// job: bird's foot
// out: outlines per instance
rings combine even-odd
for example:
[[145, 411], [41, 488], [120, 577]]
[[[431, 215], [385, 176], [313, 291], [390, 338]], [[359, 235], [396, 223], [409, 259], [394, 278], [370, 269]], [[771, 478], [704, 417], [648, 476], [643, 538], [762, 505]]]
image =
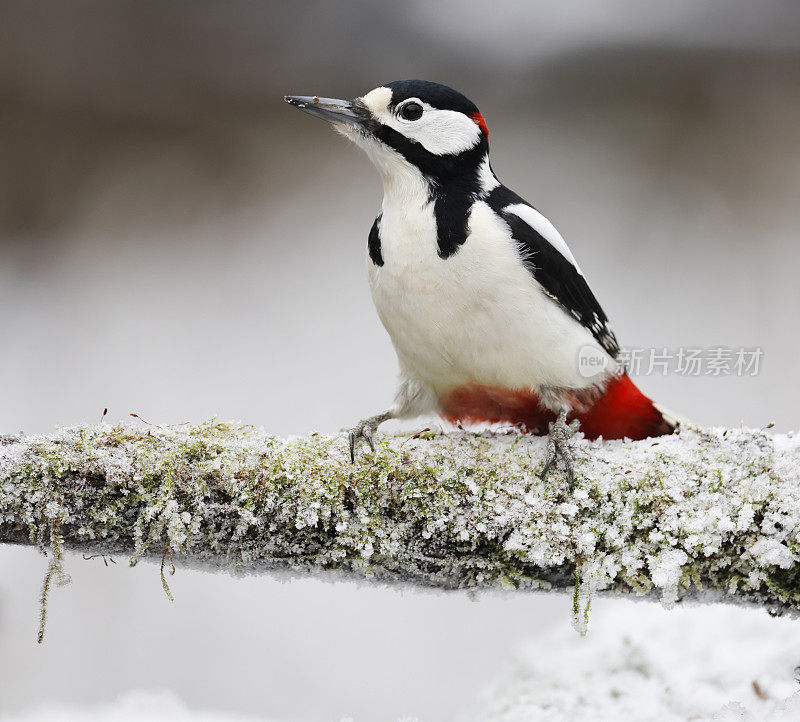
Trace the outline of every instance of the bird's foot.
[[544, 481], [560, 455], [564, 463], [568, 480], [568, 488], [571, 493], [574, 487], [574, 458], [568, 442], [574, 432], [575, 428], [566, 422], [567, 411], [562, 409], [556, 421], [550, 423], [547, 458], [540, 477]]
[[366, 442], [373, 453], [375, 451], [374, 440], [374, 435], [379, 425], [391, 417], [390, 412], [386, 412], [361, 420], [349, 433], [349, 448], [352, 463], [355, 463], [355, 454], [357, 445], [362, 442]]

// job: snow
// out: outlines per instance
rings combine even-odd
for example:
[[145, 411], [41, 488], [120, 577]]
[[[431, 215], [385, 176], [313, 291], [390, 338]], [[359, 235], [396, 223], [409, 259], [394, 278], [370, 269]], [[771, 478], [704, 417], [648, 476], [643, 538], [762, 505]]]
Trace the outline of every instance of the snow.
[[689, 561], [688, 555], [683, 550], [677, 549], [668, 549], [650, 558], [648, 562], [651, 573], [651, 580], [656, 587], [666, 590], [666, 594], [662, 595], [662, 601], [668, 601], [673, 604], [677, 597], [677, 591], [683, 566]]
[[20, 714], [4, 717], [4, 722], [279, 722], [265, 717], [247, 716], [218, 711], [191, 710], [169, 691], [151, 692], [134, 690], [127, 693], [113, 703], [91, 707], [56, 704], [36, 707]]
[[[509, 661], [474, 699], [451, 700], [456, 722], [700, 722], [796, 722], [800, 717], [800, 629], [796, 620], [769, 617], [751, 609], [727, 606], [686, 606], [668, 611], [656, 605], [609, 599], [596, 602], [592, 627], [584, 638], [574, 633], [567, 623], [555, 626], [547, 633], [521, 643]], [[279, 722], [264, 712], [266, 716], [246, 716], [227, 712], [190, 709], [170, 692], [132, 691], [113, 703], [92, 707], [49, 705], [2, 717], [3, 722], [218, 722]], [[386, 716], [399, 722], [425, 722], [402, 716], [392, 717], [388, 709]], [[337, 722], [370, 722], [359, 718], [344, 718]]]
[[654, 596], [668, 606], [688, 598], [750, 602], [795, 614], [800, 606], [800, 580], [794, 570], [800, 548], [800, 435], [776, 435], [750, 429], [686, 429], [677, 435], [635, 442], [573, 440], [577, 485], [571, 494], [561, 471], [540, 480], [546, 440], [509, 433], [454, 433], [379, 437], [375, 454], [364, 451], [354, 467], [349, 461], [345, 436], [317, 435], [282, 440], [248, 426], [210, 422], [193, 427], [78, 427], [0, 444], [0, 539], [35, 542], [52, 554], [51, 573], [61, 574], [60, 547], [130, 555], [131, 562], [150, 555], [161, 562], [163, 587], [169, 596], [164, 567], [184, 563], [242, 573], [338, 574], [376, 582], [418, 584], [448, 589], [548, 589], [574, 586], [574, 626], [585, 632], [592, 600], [599, 591]]
[[[453, 709], [468, 709], [461, 722], [650, 722], [781, 722], [800, 719], [800, 690], [795, 671], [800, 665], [800, 622], [736, 606], [687, 606], [694, 601], [749, 601], [778, 612], [798, 610], [797, 561], [800, 548], [800, 437], [745, 429], [684, 430], [680, 435], [641, 442], [572, 440], [577, 459], [575, 491], [570, 494], [561, 473], [539, 480], [545, 442], [511, 433], [462, 433], [380, 437], [375, 454], [364, 452], [355, 468], [348, 461], [345, 437], [316, 435], [284, 440], [251, 428], [214, 422], [194, 427], [94, 427], [69, 429], [0, 444], [0, 538], [37, 542], [52, 556], [48, 569], [59, 572], [58, 547], [127, 553], [133, 561], [152, 556], [164, 566], [172, 561], [242, 573], [314, 574], [454, 589], [536, 590], [573, 587], [573, 619], [526, 643], [476, 701], [453, 700]], [[110, 705], [90, 709], [59, 706], [20, 713], [9, 722], [176, 720], [231, 721], [257, 718], [191, 710], [173, 696], [134, 693]], [[660, 600], [663, 605], [635, 604], [597, 596], [602, 591]]]
[[667, 611], [654, 605], [607, 599], [598, 603], [591, 631], [582, 638], [563, 625], [523, 645], [511, 663], [484, 692], [474, 710], [461, 718], [461, 722], [687, 722], [796, 722], [800, 717], [800, 668], [800, 628], [797, 621], [771, 618], [740, 607], [695, 606]]

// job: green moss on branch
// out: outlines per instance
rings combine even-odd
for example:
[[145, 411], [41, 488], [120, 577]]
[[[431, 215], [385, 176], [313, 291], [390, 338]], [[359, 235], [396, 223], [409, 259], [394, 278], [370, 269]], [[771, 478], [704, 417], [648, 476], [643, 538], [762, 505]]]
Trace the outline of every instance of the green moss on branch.
[[45, 601], [52, 579], [62, 579], [62, 549], [128, 555], [132, 564], [145, 556], [159, 560], [166, 592], [165, 564], [186, 563], [235, 572], [334, 572], [376, 580], [419, 584], [441, 588], [551, 589], [573, 587], [576, 578], [575, 617], [584, 621], [592, 595], [599, 590], [661, 597], [667, 604], [694, 596], [759, 603], [779, 612], [800, 610], [800, 439], [748, 430], [684, 430], [680, 435], [639, 442], [573, 442], [577, 457], [575, 494], [567, 494], [565, 479], [554, 473], [545, 484], [539, 478], [546, 442], [512, 434], [442, 434], [431, 437], [385, 436], [352, 467], [342, 437], [315, 435], [287, 440], [272, 437], [252, 427], [210, 422], [194, 426], [166, 427], [97, 426], [64, 429], [48, 435], [0, 439], [0, 541], [34, 544], [51, 556], [42, 596]]

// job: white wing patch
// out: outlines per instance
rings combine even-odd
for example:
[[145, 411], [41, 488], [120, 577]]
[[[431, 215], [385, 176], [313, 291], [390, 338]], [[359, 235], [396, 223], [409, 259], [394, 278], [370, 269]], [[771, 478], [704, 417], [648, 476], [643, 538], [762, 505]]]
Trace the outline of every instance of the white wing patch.
[[570, 262], [581, 275], [583, 274], [567, 244], [559, 232], [548, 219], [532, 207], [522, 203], [507, 205], [503, 210], [517, 216], [527, 223], [555, 248], [559, 251], [560, 254]]

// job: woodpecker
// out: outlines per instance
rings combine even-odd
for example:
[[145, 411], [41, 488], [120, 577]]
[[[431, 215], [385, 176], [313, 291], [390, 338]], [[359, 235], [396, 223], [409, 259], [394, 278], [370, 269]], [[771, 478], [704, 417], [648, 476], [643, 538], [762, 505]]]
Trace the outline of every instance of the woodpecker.
[[633, 384], [620, 360], [620, 348], [608, 320], [564, 239], [545, 216], [498, 180], [489, 162], [488, 127], [478, 108], [462, 94], [446, 86], [420, 79], [390, 82], [350, 101], [313, 96], [285, 96], [286, 103], [331, 122], [334, 128], [364, 150], [379, 172], [385, 189], [382, 207], [369, 232], [367, 247], [368, 280], [377, 313], [394, 343], [401, 375], [394, 403], [387, 411], [362, 419], [349, 434], [351, 460], [357, 445], [364, 441], [374, 450], [373, 436], [382, 421], [434, 413], [453, 423], [504, 422], [534, 434], [549, 434], [548, 454], [541, 476], [545, 477], [560, 456], [572, 487], [573, 462], [568, 440], [578, 425], [588, 439], [638, 439], [672, 433], [677, 425]]

